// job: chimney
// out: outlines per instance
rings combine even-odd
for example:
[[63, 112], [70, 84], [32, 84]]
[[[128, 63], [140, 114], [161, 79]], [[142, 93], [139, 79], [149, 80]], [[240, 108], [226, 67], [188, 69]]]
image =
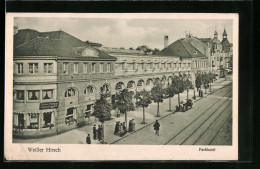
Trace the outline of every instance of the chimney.
[[165, 35], [164, 38], [164, 48], [168, 46], [168, 35]]

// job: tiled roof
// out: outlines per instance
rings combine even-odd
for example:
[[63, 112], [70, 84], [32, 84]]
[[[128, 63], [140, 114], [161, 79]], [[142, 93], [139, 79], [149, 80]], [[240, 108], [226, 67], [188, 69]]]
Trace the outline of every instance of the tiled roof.
[[[14, 39], [14, 56], [52, 56], [65, 57], [72, 58], [76, 57], [93, 60], [106, 59], [116, 60], [116, 58], [109, 55], [76, 38], [63, 31], [44, 32], [40, 32], [33, 30], [26, 29], [28, 30], [22, 30], [15, 34]], [[97, 56], [85, 56], [79, 55], [76, 51], [80, 48], [84, 48], [91, 49], [97, 52]]]
[[159, 52], [155, 55], [170, 56], [175, 57], [190, 58], [205, 57], [206, 53], [207, 45], [200, 41], [196, 38], [192, 37], [187, 37], [189, 38], [180, 39], [176, 41]]

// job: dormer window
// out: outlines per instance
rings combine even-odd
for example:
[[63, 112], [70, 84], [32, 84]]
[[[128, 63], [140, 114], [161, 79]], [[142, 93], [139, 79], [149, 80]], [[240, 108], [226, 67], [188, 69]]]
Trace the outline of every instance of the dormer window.
[[91, 57], [98, 57], [98, 53], [95, 49], [82, 47], [79, 47], [75, 49], [75, 52], [77, 55]]

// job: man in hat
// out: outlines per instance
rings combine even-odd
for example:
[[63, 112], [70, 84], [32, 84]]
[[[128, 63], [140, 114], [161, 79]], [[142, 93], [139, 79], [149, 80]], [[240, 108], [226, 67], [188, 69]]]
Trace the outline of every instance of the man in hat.
[[98, 125], [98, 140], [101, 141], [102, 139], [102, 129], [100, 125]]
[[155, 123], [153, 126], [155, 131], [156, 131], [156, 135], [160, 136], [159, 135], [159, 131], [160, 125], [157, 119]]
[[86, 142], [87, 144], [91, 144], [91, 140], [90, 135], [89, 133], [88, 136], [86, 138]]
[[96, 136], [97, 132], [96, 125], [94, 125], [93, 130], [93, 136], [94, 140], [96, 140]]

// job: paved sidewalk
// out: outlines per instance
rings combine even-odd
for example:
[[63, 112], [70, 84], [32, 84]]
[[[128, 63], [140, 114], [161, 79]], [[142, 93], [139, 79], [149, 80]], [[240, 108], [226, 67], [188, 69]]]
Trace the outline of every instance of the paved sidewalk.
[[[58, 144], [85, 144], [85, 139], [88, 133], [90, 133], [92, 138], [92, 128], [94, 124], [98, 125], [101, 124], [97, 121], [93, 121], [92, 125], [87, 125], [80, 128], [74, 129], [64, 133], [57, 135], [44, 138], [22, 140], [24, 139], [14, 139], [14, 142], [18, 143], [31, 143], [35, 142], [36, 143], [53, 144], [57, 143]], [[164, 100], [160, 105], [160, 113], [161, 117], [156, 117], [157, 113], [157, 104], [153, 103], [147, 108], [145, 108], [145, 116], [146, 124], [142, 124], [143, 118], [143, 113], [142, 108], [138, 108], [134, 111], [128, 113], [128, 118], [127, 116], [128, 122], [132, 119], [135, 119], [136, 126], [136, 130], [140, 129], [148, 124], [153, 123], [155, 120], [167, 115], [171, 114], [178, 102], [178, 96], [176, 95], [171, 99], [172, 111], [169, 111], [169, 99]], [[115, 117], [115, 113], [111, 111], [112, 115], [112, 120], [106, 121], [104, 126], [105, 132], [105, 140], [108, 144], [113, 142], [121, 138], [120, 136], [114, 135], [115, 122], [117, 121], [124, 122], [125, 118], [123, 114], [120, 118]], [[232, 82], [230, 81], [226, 81], [223, 79], [219, 79], [215, 81], [211, 88], [213, 92]], [[184, 100], [188, 96], [186, 91], [180, 94], [180, 100]], [[192, 89], [189, 93], [189, 98], [192, 98], [194, 92]], [[100, 144], [100, 142], [92, 139], [92, 144]], [[196, 90], [196, 96], [198, 96], [198, 92]], [[197, 97], [197, 99], [198, 100], [201, 98]], [[208, 95], [204, 95], [205, 97]]]

